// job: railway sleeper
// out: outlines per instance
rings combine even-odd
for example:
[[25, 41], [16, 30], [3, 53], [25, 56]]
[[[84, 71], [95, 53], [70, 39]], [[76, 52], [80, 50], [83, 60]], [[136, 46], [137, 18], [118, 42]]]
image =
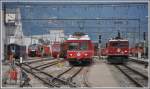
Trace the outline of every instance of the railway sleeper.
[[57, 85], [69, 85], [71, 87], [76, 87], [77, 86], [76, 83], [74, 83], [71, 81], [66, 80], [68, 79], [62, 78], [57, 79], [59, 78], [49, 78], [49, 80], [52, 84], [53, 83]]
[[[71, 87], [76, 87], [76, 85], [74, 84], [61, 79], [53, 76], [47, 73], [35, 68], [34, 67], [33, 70], [38, 71], [43, 74], [51, 78], [54, 78], [55, 80], [60, 82], [65, 85], [69, 85]], [[32, 67], [26, 64], [23, 64], [29, 67], [30, 68], [32, 68]]]
[[[139, 77], [137, 81], [136, 76], [132, 77], [134, 76], [132, 76], [133, 72], [128, 73], [130, 72], [126, 70], [128, 69], [124, 68], [121, 68], [123, 67], [116, 66], [119, 70], [129, 78], [137, 87], [144, 87], [146, 86], [142, 84], [144, 83], [139, 82]], [[130, 75], [130, 73], [131, 73], [131, 74]]]

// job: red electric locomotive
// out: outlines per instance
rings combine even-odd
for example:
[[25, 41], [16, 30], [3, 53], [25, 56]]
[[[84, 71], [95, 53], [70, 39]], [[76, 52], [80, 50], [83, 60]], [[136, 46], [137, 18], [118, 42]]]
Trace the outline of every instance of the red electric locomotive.
[[83, 63], [83, 62], [90, 63], [92, 62], [92, 58], [94, 55], [94, 47], [89, 37], [87, 36], [89, 35], [82, 34], [84, 35], [73, 34], [75, 35], [70, 35], [68, 39], [67, 38], [66, 42], [68, 46], [67, 53], [67, 58], [70, 64]]
[[129, 41], [124, 39], [121, 39], [120, 35], [114, 39], [112, 39], [108, 41], [106, 49], [107, 55], [108, 59], [107, 57], [108, 62], [113, 63], [124, 63], [128, 61], [129, 51]]

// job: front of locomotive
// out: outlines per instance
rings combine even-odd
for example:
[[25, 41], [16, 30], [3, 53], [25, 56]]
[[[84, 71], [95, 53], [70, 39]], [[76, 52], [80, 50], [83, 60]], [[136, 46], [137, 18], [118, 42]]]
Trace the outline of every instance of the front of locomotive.
[[78, 40], [72, 39], [74, 40], [67, 40], [68, 47], [67, 54], [67, 58], [70, 63], [74, 63], [77, 62], [78, 63], [87, 62], [91, 63], [92, 62], [92, 58], [94, 54], [94, 48], [93, 48], [91, 40], [87, 39], [76, 39]]
[[109, 61], [118, 62], [126, 62], [128, 60], [129, 52], [129, 44], [128, 40], [109, 40], [108, 44], [109, 42], [107, 49], [107, 54]]
[[52, 46], [52, 56], [55, 58], [57, 58], [60, 52], [60, 43], [54, 43]]
[[129, 44], [128, 40], [110, 40], [109, 43], [107, 50], [108, 54], [108, 56], [128, 56], [129, 54]]
[[39, 50], [38, 46], [40, 45], [34, 44], [33, 44], [29, 46], [28, 49], [28, 54], [30, 57], [34, 57], [39, 56]]

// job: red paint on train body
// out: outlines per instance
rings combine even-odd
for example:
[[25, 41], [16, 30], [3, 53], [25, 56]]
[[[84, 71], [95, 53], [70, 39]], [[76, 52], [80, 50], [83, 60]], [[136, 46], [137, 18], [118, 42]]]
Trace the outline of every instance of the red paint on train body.
[[66, 39], [67, 46], [68, 44], [67, 54], [67, 58], [70, 63], [77, 62], [84, 62], [84, 61], [92, 63], [90, 62], [92, 62], [92, 58], [94, 55], [94, 46], [92, 42], [87, 35], [85, 36], [70, 36], [70, 39], [69, 37], [67, 41]]
[[52, 50], [51, 48], [52, 52], [52, 57], [57, 58], [59, 56], [60, 52], [60, 45], [62, 45], [58, 42], [54, 42], [53, 46], [52, 44]]
[[106, 50], [107, 50], [107, 56], [129, 56], [129, 44], [128, 40], [109, 40]]

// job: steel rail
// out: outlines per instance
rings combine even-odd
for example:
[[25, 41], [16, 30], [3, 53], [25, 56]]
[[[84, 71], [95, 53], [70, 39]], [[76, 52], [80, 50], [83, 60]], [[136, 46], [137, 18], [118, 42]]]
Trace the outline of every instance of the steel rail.
[[[137, 87], [146, 87], [144, 86], [136, 80], [136, 79], [132, 77], [130, 74], [129, 74], [123, 69], [120, 66], [122, 66], [128, 69], [129, 71], [132, 71], [135, 75], [139, 75], [139, 74], [136, 73], [137, 73], [129, 69], [129, 68], [123, 65], [120, 65], [120, 66], [119, 65], [115, 65], [116, 68], [118, 68], [123, 74], [126, 75]], [[140, 75], [141, 76], [141, 75]], [[143, 77], [143, 76], [142, 76]], [[145, 78], [144, 78], [145, 79]]]
[[45, 66], [40, 68], [42, 70], [49, 67], [57, 64], [63, 62], [67, 61], [66, 60], [63, 60], [59, 61], [55, 63], [48, 65]]
[[52, 65], [58, 63], [58, 59], [57, 61], [54, 61], [43, 64], [33, 67], [33, 68], [37, 68], [48, 65]]
[[78, 76], [76, 75], [80, 73], [80, 71], [85, 67], [82, 67], [78, 69], [77, 72], [76, 72], [70, 77], [66, 79], [70, 82], [71, 82], [75, 76]]
[[129, 58], [129, 60], [137, 63], [142, 64], [148, 65], [148, 60], [147, 62], [145, 61], [140, 60], [136, 60], [132, 58]]
[[22, 63], [26, 63], [30, 64], [40, 62], [44, 61], [48, 61], [52, 59], [52, 58], [48, 59], [45, 59], [37, 60], [29, 62], [24, 62]]
[[57, 78], [53, 76], [52, 75], [40, 70], [41, 69], [32, 68], [30, 65], [24, 64], [23, 65], [27, 66], [32, 69], [37, 71], [45, 75], [46, 75], [52, 79], [54, 79], [58, 81], [59, 82], [60, 82], [65, 85], [69, 85], [71, 87], [76, 87], [76, 85], [70, 82]]
[[85, 87], [91, 87], [87, 79], [88, 75], [87, 76], [88, 72], [87, 74], [88, 70], [87, 68], [84, 72], [83, 80], [84, 82]]
[[124, 65], [125, 67], [133, 71], [144, 78], [144, 79], [148, 80], [148, 76], [147, 76], [140, 72], [126, 65]]
[[71, 67], [62, 73], [58, 75], [57, 74], [57, 78], [59, 78], [66, 73], [73, 69], [75, 67]]
[[[48, 86], [50, 86], [50, 87], [56, 87], [56, 86], [53, 85], [54, 85], [48, 82], [49, 82], [40, 77], [30, 70], [26, 68], [24, 68], [23, 66], [21, 66], [19, 64], [15, 64], [27, 72], [35, 76], [37, 78], [42, 81], [44, 84], [47, 84]], [[58, 86], [57, 87], [58, 87]]]

